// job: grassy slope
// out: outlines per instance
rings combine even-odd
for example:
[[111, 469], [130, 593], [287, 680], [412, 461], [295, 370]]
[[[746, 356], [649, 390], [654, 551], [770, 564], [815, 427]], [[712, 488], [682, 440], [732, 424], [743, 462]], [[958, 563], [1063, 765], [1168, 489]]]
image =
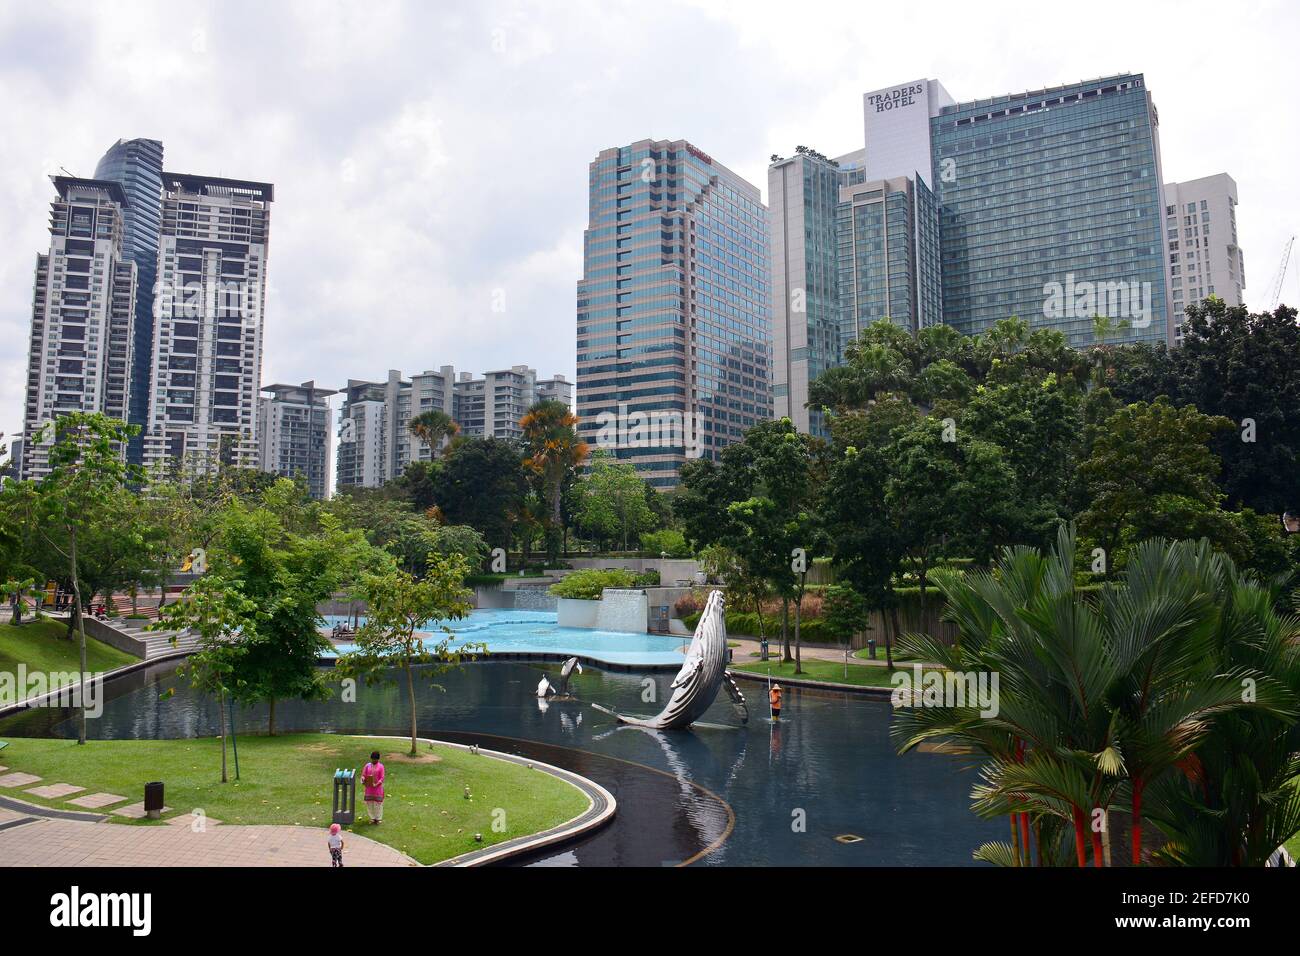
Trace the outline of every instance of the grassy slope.
[[[209, 817], [226, 823], [314, 825], [325, 829], [330, 823], [332, 776], [337, 767], [361, 769], [372, 749], [382, 752], [387, 773], [384, 823], [375, 827], [366, 822], [358, 780], [358, 823], [351, 829], [403, 851], [423, 863], [432, 863], [483, 846], [553, 827], [582, 813], [589, 804], [584, 793], [546, 773], [448, 747], [436, 747], [437, 763], [403, 763], [387, 755], [406, 753], [410, 741], [376, 738], [355, 738], [324, 734], [238, 738], [241, 780], [235, 783], [232, 757], [229, 784], [220, 784], [220, 739], [153, 741], [91, 741], [82, 748], [67, 740], [11, 739], [2, 754], [6, 767], [43, 776], [42, 784], [63, 782], [142, 800], [144, 782], [163, 780], [167, 805], [182, 813], [201, 808]], [[66, 800], [43, 800], [18, 790], [12, 796], [49, 806], [67, 806]], [[505, 832], [493, 832], [494, 810], [504, 810]], [[138, 823], [111, 818], [132, 825], [156, 825], [146, 821]], [[475, 832], [483, 835], [482, 845], [474, 841]], [[464, 787], [470, 787], [472, 799], [465, 799]]]
[[[5, 623], [0, 623], [0, 671], [15, 674], [18, 663], [25, 663], [28, 671], [54, 672], [75, 671], [79, 669], [79, 651], [76, 637], [71, 641], [65, 640], [66, 623], [49, 619], [28, 622], [18, 627], [10, 625], [6, 614]], [[87, 636], [87, 665], [90, 672], [101, 672], [138, 662], [138, 658]]]

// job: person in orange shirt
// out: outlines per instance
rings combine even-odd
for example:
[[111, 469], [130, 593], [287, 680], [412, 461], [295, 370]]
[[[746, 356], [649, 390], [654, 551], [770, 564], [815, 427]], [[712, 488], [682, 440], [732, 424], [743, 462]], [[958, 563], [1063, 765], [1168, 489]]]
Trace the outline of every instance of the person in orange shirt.
[[783, 691], [779, 684], [773, 684], [769, 691], [769, 699], [771, 710], [771, 715], [773, 720], [779, 719], [781, 708]]

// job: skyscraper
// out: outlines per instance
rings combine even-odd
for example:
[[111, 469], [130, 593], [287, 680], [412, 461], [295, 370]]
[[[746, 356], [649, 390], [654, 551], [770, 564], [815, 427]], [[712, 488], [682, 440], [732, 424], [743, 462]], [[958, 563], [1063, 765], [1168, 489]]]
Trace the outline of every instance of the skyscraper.
[[[1171, 341], [1169, 266], [1187, 263], [1167, 260], [1166, 229], [1188, 233], [1168, 240], [1196, 243], [1204, 223], [1164, 223], [1157, 114], [1141, 73], [1124, 75], [959, 104], [936, 79], [921, 79], [863, 94], [864, 150], [830, 161], [811, 150], [790, 159], [775, 157], [769, 172], [772, 220], [775, 415], [789, 415], [801, 429], [820, 433], [817, 411], [804, 411], [810, 381], [842, 360], [844, 349], [871, 323], [885, 317], [912, 332], [942, 321], [969, 335], [984, 332], [998, 320], [1017, 315], [1033, 328], [1057, 328], [1077, 347], [1092, 344], [1097, 314], [1117, 323], [1107, 341]], [[1243, 270], [1225, 192], [1215, 185], [1224, 244], [1223, 282], [1232, 285]], [[828, 306], [826, 236], [832, 216], [835, 221], [835, 277]], [[833, 174], [839, 178], [833, 214], [826, 194]], [[840, 329], [836, 348], [825, 344], [828, 328]], [[1225, 260], [1235, 255], [1238, 264], [1229, 272]]]
[[696, 454], [711, 457], [771, 413], [771, 309], [767, 211], [758, 189], [685, 140], [643, 140], [630, 145], [601, 151], [589, 167], [589, 224], [584, 236], [584, 274], [577, 287], [577, 411], [581, 436], [632, 464], [657, 489], [676, 486], [679, 465]]
[[57, 176], [51, 178], [58, 194], [51, 204], [49, 253], [37, 256], [31, 329], [20, 479], [39, 478], [48, 473], [48, 450], [53, 437], [52, 425], [58, 416], [76, 411], [97, 412], [125, 420], [130, 386], [133, 310], [137, 278], [135, 263], [123, 257], [124, 214], [129, 202], [118, 182]]
[[332, 414], [328, 401], [334, 390], [319, 388], [310, 381], [298, 386], [275, 384], [263, 387], [262, 391], [270, 394], [260, 397], [258, 409], [258, 434], [261, 470], [290, 478], [302, 477], [306, 482], [310, 495], [319, 501], [327, 497], [329, 475]]
[[1123, 75], [946, 106], [930, 117], [935, 191], [940, 205], [944, 319], [967, 335], [983, 332], [999, 320], [1016, 314], [1034, 327], [1052, 327], [1066, 334], [1072, 346], [1091, 345], [1095, 314], [1127, 324], [1116, 340], [1164, 342], [1171, 339], [1157, 114], [1141, 73]]
[[1245, 283], [1244, 254], [1238, 243], [1236, 217], [1237, 185], [1226, 172], [1186, 182], [1164, 184], [1165, 224], [1168, 249], [1175, 342], [1181, 342], [1184, 308], [1214, 294], [1230, 306], [1242, 305]]
[[[118, 140], [101, 158], [95, 170], [95, 178], [119, 183], [128, 200], [124, 216], [123, 249], [125, 257], [136, 264], [137, 276], [133, 329], [131, 381], [127, 412], [128, 421], [141, 427], [142, 433], [147, 425], [149, 409], [150, 372], [152, 361], [155, 286], [157, 275], [163, 164], [163, 144], [156, 139]], [[132, 439], [128, 447], [128, 457], [137, 464], [143, 461], [143, 434]]]
[[270, 184], [187, 174], [164, 173], [162, 214], [148, 422], [144, 443], [144, 464], [151, 468], [181, 465], [187, 470], [204, 473], [218, 461], [243, 467], [256, 467], [259, 459], [256, 413], [260, 383], [270, 212], [274, 189]]
[[841, 347], [838, 239], [841, 188], [862, 180], [863, 151], [833, 159], [801, 146], [791, 158], [774, 157], [768, 171], [768, 184], [773, 322], [773, 416], [790, 418], [801, 431], [824, 434], [820, 413], [807, 409], [809, 383], [841, 361]]

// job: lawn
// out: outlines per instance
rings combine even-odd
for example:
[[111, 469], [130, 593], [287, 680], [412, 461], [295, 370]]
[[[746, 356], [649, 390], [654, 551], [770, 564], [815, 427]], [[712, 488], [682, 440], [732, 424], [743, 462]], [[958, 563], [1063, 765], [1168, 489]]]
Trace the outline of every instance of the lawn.
[[[16, 675], [19, 662], [25, 664], [28, 672], [56, 673], [78, 671], [80, 667], [78, 641], [75, 636], [71, 642], [65, 639], [66, 623], [47, 618], [39, 621], [30, 620], [17, 628], [7, 622], [0, 624], [0, 671]], [[140, 659], [87, 636], [87, 667], [90, 672], [103, 672], [137, 662]]]
[[[337, 767], [361, 769], [373, 749], [381, 751], [386, 769], [385, 821], [376, 827], [367, 823], [358, 781], [357, 823], [351, 830], [394, 847], [425, 864], [560, 824], [584, 812], [590, 803], [583, 791], [544, 772], [454, 748], [421, 746], [421, 762], [405, 762], [410, 741], [320, 734], [273, 736], [250, 736], [238, 738], [241, 779], [236, 783], [232, 758], [229, 784], [220, 784], [220, 742], [218, 738], [157, 741], [91, 741], [82, 747], [69, 740], [11, 738], [3, 756], [6, 767], [42, 776], [41, 785], [60, 782], [126, 796], [132, 803], [143, 799], [144, 783], [156, 780], [165, 783], [165, 803], [175, 810], [166, 817], [199, 809], [212, 819], [237, 824], [288, 824], [326, 828], [330, 824], [332, 776]], [[65, 800], [43, 800], [21, 791], [4, 791], [20, 799], [70, 810]], [[126, 825], [161, 825], [151, 821], [131, 821], [109, 815], [112, 821]], [[494, 820], [501, 820], [504, 830], [494, 831]]]
[[735, 665], [730, 670], [763, 675], [770, 673], [773, 677], [793, 678], [865, 686], [892, 687], [890, 677], [891, 671], [886, 667], [848, 663], [847, 668], [847, 678], [845, 663], [815, 659], [805, 659], [802, 663], [803, 674], [795, 675], [793, 663], [782, 663], [775, 658], [767, 663], [757, 662]]

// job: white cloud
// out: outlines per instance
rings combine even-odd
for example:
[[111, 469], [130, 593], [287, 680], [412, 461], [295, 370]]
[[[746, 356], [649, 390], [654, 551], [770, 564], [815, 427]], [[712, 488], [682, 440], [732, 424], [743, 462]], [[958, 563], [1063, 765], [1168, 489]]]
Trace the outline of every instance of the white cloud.
[[[88, 176], [102, 152], [120, 136], [162, 138], [169, 169], [275, 182], [264, 381], [317, 379], [322, 384], [451, 364], [474, 372], [526, 362], [545, 374], [574, 370], [573, 305], [587, 211], [587, 165], [600, 149], [648, 137], [687, 137], [765, 190], [767, 157], [804, 143], [832, 155], [861, 146], [861, 93], [919, 76], [937, 77], [960, 100], [1128, 70], [1143, 70], [1160, 111], [1165, 178], [1188, 179], [1227, 170], [1240, 187], [1239, 225], [1253, 305], [1261, 305], [1286, 237], [1296, 230], [1296, 124], [1286, 107], [1298, 13], [1287, 3], [1225, 9], [1219, 3], [1094, 3], [1085, 10], [1030, 4], [903, 4], [727, 2], [378, 2], [270, 4], [230, 1], [0, 6], [0, 230], [0, 432], [20, 427], [34, 256], [47, 247], [48, 175], [62, 166]], [[506, 309], [493, 312], [493, 291], [504, 291]]]

